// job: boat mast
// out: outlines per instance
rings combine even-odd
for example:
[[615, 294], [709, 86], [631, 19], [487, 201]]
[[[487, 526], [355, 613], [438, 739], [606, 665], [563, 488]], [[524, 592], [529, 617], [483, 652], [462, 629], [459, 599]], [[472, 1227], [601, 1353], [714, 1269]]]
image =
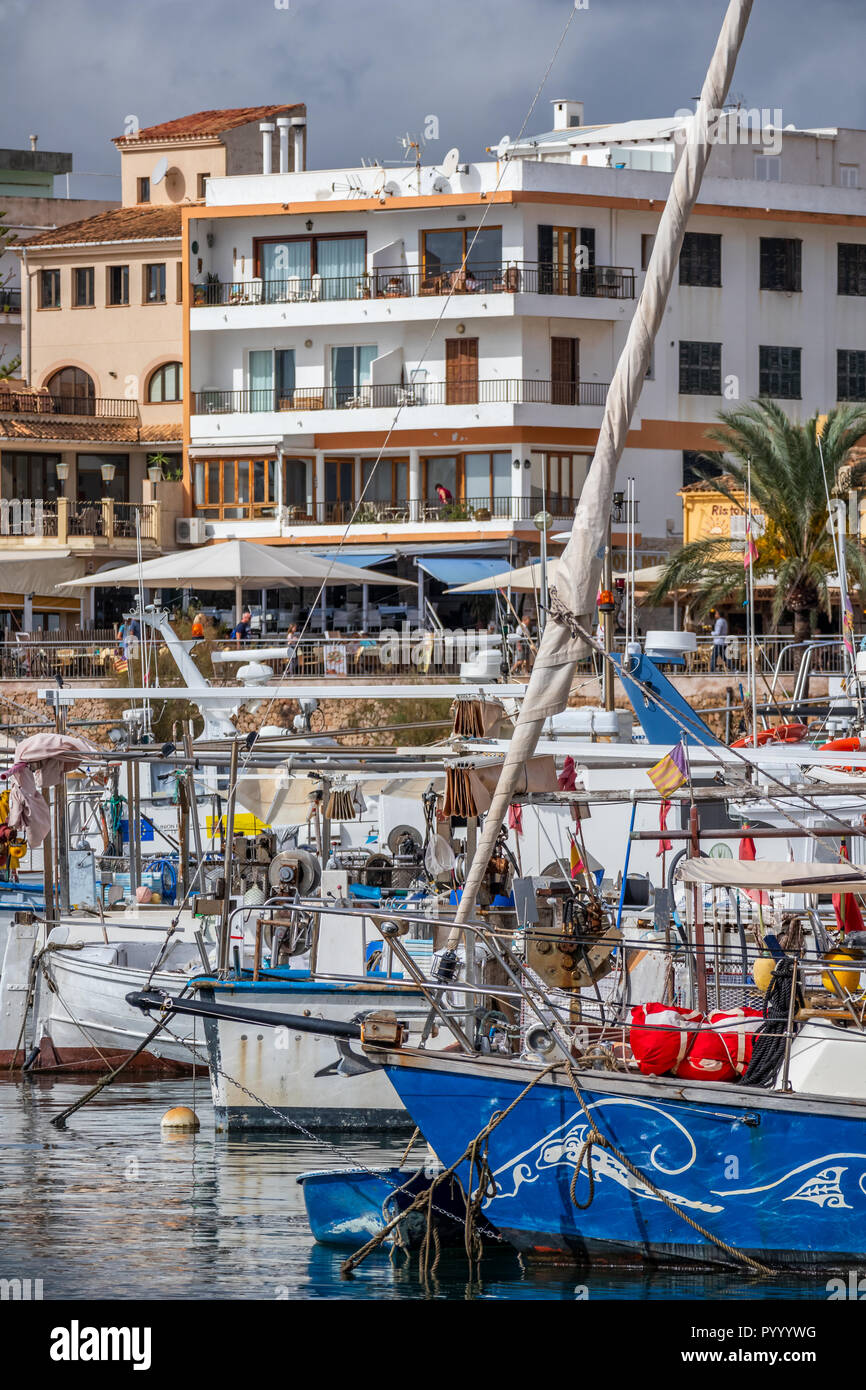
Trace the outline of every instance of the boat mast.
[[694, 117], [676, 135], [683, 144], [662, 215], [640, 298], [609, 390], [594, 457], [577, 508], [571, 536], [558, 567], [556, 589], [551, 592], [550, 620], [546, 625], [520, 713], [474, 861], [470, 867], [449, 943], [452, 950], [459, 936], [459, 928], [472, 914], [481, 880], [525, 763], [533, 754], [546, 719], [566, 708], [577, 659], [586, 653], [585, 637], [595, 602], [617, 470], [673, 282], [687, 222], [697, 200], [703, 176], [723, 116], [722, 111], [752, 8], [752, 0], [730, 0]]

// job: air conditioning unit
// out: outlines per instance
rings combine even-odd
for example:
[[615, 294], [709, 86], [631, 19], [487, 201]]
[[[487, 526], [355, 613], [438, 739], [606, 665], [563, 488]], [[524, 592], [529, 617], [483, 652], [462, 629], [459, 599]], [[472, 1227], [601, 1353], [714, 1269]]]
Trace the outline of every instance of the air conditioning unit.
[[177, 544], [188, 545], [200, 545], [206, 542], [207, 537], [205, 520], [199, 517], [185, 518], [177, 517], [175, 524], [175, 540]]

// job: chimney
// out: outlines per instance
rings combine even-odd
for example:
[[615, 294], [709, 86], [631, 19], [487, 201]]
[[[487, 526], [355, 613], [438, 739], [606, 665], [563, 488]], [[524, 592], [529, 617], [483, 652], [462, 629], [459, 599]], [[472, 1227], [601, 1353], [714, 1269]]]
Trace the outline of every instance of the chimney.
[[566, 99], [553, 100], [554, 116], [553, 130], [557, 131], [577, 128], [583, 125], [584, 117], [584, 102]]
[[31, 150], [33, 152], [37, 151], [38, 135], [32, 133], [29, 137]]
[[287, 117], [278, 117], [276, 123], [279, 134], [279, 172], [283, 174], [289, 171], [288, 161], [289, 145], [289, 129], [292, 121]]
[[292, 117], [291, 122], [293, 133], [293, 169], [296, 173], [305, 169], [305, 154], [304, 133], [306, 122], [306, 117]]
[[262, 122], [259, 127], [262, 134], [262, 173], [268, 175], [272, 173], [272, 136], [275, 126], [273, 122]]

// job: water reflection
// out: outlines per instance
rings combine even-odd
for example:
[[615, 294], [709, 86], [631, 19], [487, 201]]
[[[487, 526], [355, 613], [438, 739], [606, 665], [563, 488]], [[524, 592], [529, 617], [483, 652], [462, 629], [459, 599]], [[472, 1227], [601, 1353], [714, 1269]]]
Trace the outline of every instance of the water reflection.
[[[456, 1252], [444, 1254], [435, 1276], [422, 1283], [414, 1257], [391, 1260], [385, 1252], [373, 1256], [348, 1280], [340, 1277], [341, 1252], [316, 1245], [308, 1229], [297, 1173], [339, 1163], [334, 1149], [291, 1134], [231, 1137], [213, 1134], [210, 1095], [200, 1079], [116, 1084], [70, 1118], [67, 1129], [58, 1131], [48, 1121], [85, 1092], [87, 1084], [36, 1078], [25, 1081], [0, 1079], [0, 1277], [42, 1279], [45, 1298], [266, 1299], [467, 1299], [626, 1300], [827, 1298], [823, 1278], [767, 1283], [737, 1272], [702, 1275], [654, 1270], [624, 1272], [524, 1265], [514, 1253], [496, 1252], [484, 1258], [478, 1277], [470, 1279], [465, 1259]], [[400, 1161], [402, 1142], [340, 1136], [334, 1139], [346, 1161], [377, 1165]], [[194, 1106], [203, 1124], [198, 1134], [162, 1136], [158, 1123], [165, 1110], [176, 1103]]]

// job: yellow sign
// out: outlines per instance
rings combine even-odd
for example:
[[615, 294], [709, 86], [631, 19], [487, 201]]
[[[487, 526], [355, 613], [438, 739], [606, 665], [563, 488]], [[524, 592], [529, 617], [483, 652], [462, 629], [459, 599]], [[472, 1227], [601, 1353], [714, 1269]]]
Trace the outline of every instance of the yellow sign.
[[[270, 829], [269, 825], [259, 820], [253, 813], [245, 812], [236, 812], [233, 821], [233, 834], [251, 836]], [[206, 820], [207, 836], [212, 837], [221, 832], [225, 824], [225, 817], [214, 817], [210, 814]]]

